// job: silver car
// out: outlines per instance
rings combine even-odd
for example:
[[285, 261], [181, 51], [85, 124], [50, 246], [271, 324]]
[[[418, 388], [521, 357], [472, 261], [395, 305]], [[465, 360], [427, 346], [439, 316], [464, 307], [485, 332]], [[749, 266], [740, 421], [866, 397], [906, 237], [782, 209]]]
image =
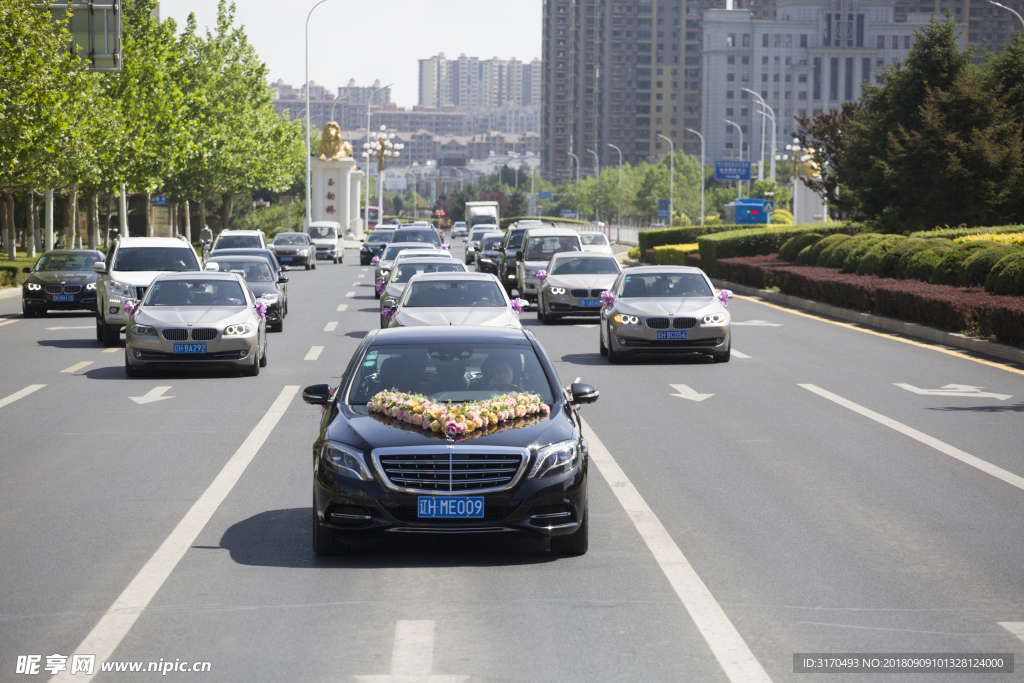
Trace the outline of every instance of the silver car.
[[383, 312], [385, 308], [396, 309], [399, 301], [409, 282], [413, 276], [425, 273], [461, 273], [466, 272], [465, 267], [458, 260], [450, 258], [444, 259], [439, 259], [435, 257], [412, 257], [397, 259], [396, 265], [392, 271], [380, 300], [381, 314], [380, 327], [384, 328], [388, 327], [388, 321]]
[[564, 316], [598, 316], [601, 311], [601, 293], [611, 288], [622, 269], [618, 261], [610, 255], [573, 252], [563, 252], [554, 255], [545, 270], [547, 276], [539, 288], [537, 317], [546, 324], [555, 322]]
[[258, 300], [239, 273], [207, 273], [164, 274], [154, 279], [126, 327], [125, 370], [129, 377], [137, 377], [146, 369], [156, 367], [228, 366], [240, 369], [254, 377], [267, 362], [266, 321], [258, 312]]
[[379, 299], [383, 290], [383, 285], [389, 277], [394, 261], [398, 254], [407, 249], [420, 249], [431, 246], [426, 245], [422, 242], [392, 242], [386, 246], [381, 255], [378, 262], [375, 267], [374, 279], [375, 291], [375, 298]]
[[471, 265], [475, 263], [475, 258], [476, 254], [479, 250], [482, 238], [487, 234], [496, 233], [501, 233], [500, 228], [496, 225], [491, 224], [489, 225], [478, 225], [474, 227], [468, 236], [464, 238], [466, 244], [465, 257], [465, 261], [466, 265]]
[[605, 302], [601, 308], [600, 351], [612, 363], [621, 362], [626, 356], [642, 353], [701, 353], [710, 355], [715, 362], [729, 362], [731, 349], [730, 316], [705, 273], [698, 268], [674, 266], [648, 266], [627, 269], [617, 278], [610, 291], [617, 298], [609, 304]]
[[411, 278], [388, 323], [388, 327], [468, 325], [474, 326], [521, 327], [518, 314], [513, 310], [507, 295], [495, 276], [491, 274], [467, 273], [440, 273], [416, 275]]

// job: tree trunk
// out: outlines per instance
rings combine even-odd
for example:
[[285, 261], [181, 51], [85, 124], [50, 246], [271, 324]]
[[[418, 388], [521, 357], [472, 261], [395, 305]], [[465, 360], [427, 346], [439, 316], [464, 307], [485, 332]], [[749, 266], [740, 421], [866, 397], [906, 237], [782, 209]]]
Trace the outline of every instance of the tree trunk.
[[178, 222], [179, 204], [176, 202], [169, 202], [172, 237], [178, 235]]
[[9, 259], [13, 262], [17, 257], [17, 249], [15, 237], [15, 229], [14, 210], [15, 206], [13, 193], [5, 192], [6, 206], [5, 208], [6, 212], [8, 251]]
[[69, 198], [69, 224], [71, 228], [69, 237], [69, 241], [65, 241], [65, 248], [71, 249], [78, 248], [81, 240], [80, 235], [78, 200], [79, 189], [77, 184], [72, 186]]
[[155, 227], [153, 223], [152, 200], [152, 192], [145, 192], [145, 205], [146, 233], [147, 237], [151, 237], [155, 236]]
[[227, 230], [229, 227], [229, 223], [231, 215], [232, 207], [233, 194], [222, 194], [222, 209], [223, 221], [222, 230]]
[[90, 193], [89, 200], [89, 249], [97, 249], [99, 245], [99, 210], [98, 191], [95, 190]]
[[114, 197], [113, 192], [107, 194], [107, 205], [106, 218], [102, 228], [101, 229], [101, 241], [105, 251], [109, 246], [110, 220], [113, 214], [113, 201]]
[[191, 244], [192, 242], [191, 230], [190, 215], [190, 204], [187, 198], [184, 202], [184, 235], [187, 241]]
[[199, 202], [199, 222], [201, 225], [200, 230], [208, 226], [207, 225], [206, 203], [207, 198], [205, 195]]
[[27, 254], [31, 259], [36, 256], [39, 243], [38, 219], [35, 201], [35, 190], [29, 190], [26, 196], [26, 244]]
[[16, 259], [16, 252], [12, 237], [13, 230], [11, 225], [13, 221], [10, 218], [12, 212], [9, 213], [8, 209], [10, 193], [5, 191], [0, 199], [0, 218], [2, 218], [2, 226], [0, 226], [0, 233], [2, 233], [4, 244], [8, 257], [12, 261]]

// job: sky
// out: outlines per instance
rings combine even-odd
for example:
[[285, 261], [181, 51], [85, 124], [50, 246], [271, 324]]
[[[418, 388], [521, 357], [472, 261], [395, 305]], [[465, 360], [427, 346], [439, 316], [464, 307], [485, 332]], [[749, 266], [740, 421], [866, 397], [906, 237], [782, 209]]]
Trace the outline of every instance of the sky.
[[[368, 85], [378, 78], [383, 86], [393, 82], [392, 101], [409, 108], [418, 102], [418, 60], [443, 52], [450, 60], [462, 53], [483, 59], [515, 57], [524, 62], [541, 56], [541, 0], [377, 0], [370, 2], [354, 0], [328, 0], [314, 10], [309, 21], [309, 78], [335, 91], [354, 77], [357, 85]], [[236, 3], [236, 24], [244, 25], [247, 36], [268, 68], [271, 83], [279, 78], [299, 88], [304, 79], [304, 30], [306, 17], [315, 0], [283, 3], [269, 0], [241, 0]], [[194, 12], [200, 29], [215, 26], [217, 0], [161, 0], [161, 18], [174, 18], [181, 28], [190, 13]]]

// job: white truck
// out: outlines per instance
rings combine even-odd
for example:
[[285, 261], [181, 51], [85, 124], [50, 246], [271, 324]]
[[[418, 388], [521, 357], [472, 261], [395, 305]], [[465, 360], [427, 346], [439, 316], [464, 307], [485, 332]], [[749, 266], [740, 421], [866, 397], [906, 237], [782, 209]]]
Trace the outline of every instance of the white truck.
[[498, 201], [478, 201], [476, 202], [466, 202], [465, 207], [465, 221], [467, 229], [471, 232], [474, 226], [478, 224], [492, 224], [496, 226], [500, 225], [500, 214]]

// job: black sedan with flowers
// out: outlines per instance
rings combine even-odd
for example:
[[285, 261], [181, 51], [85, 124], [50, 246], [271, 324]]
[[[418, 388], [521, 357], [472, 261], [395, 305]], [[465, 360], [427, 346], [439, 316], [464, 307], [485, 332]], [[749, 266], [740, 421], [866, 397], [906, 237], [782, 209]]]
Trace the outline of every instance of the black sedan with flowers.
[[517, 533], [549, 538], [553, 554], [580, 555], [588, 550], [587, 476], [589, 460], [577, 407], [598, 400], [596, 388], [577, 382], [567, 394], [544, 350], [529, 331], [514, 328], [422, 327], [370, 331], [354, 355], [337, 388], [326, 384], [308, 386], [302, 396], [307, 403], [321, 406], [326, 414], [313, 447], [314, 471], [312, 521], [313, 551], [321, 555], [347, 553], [361, 540], [381, 533]]
[[23, 272], [29, 274], [22, 286], [22, 306], [24, 318], [44, 314], [51, 310], [64, 311], [86, 310], [96, 311], [96, 285], [97, 275], [92, 269], [92, 264], [104, 261], [104, 254], [97, 250], [61, 250], [48, 251], [40, 257], [33, 267], [24, 267]]

